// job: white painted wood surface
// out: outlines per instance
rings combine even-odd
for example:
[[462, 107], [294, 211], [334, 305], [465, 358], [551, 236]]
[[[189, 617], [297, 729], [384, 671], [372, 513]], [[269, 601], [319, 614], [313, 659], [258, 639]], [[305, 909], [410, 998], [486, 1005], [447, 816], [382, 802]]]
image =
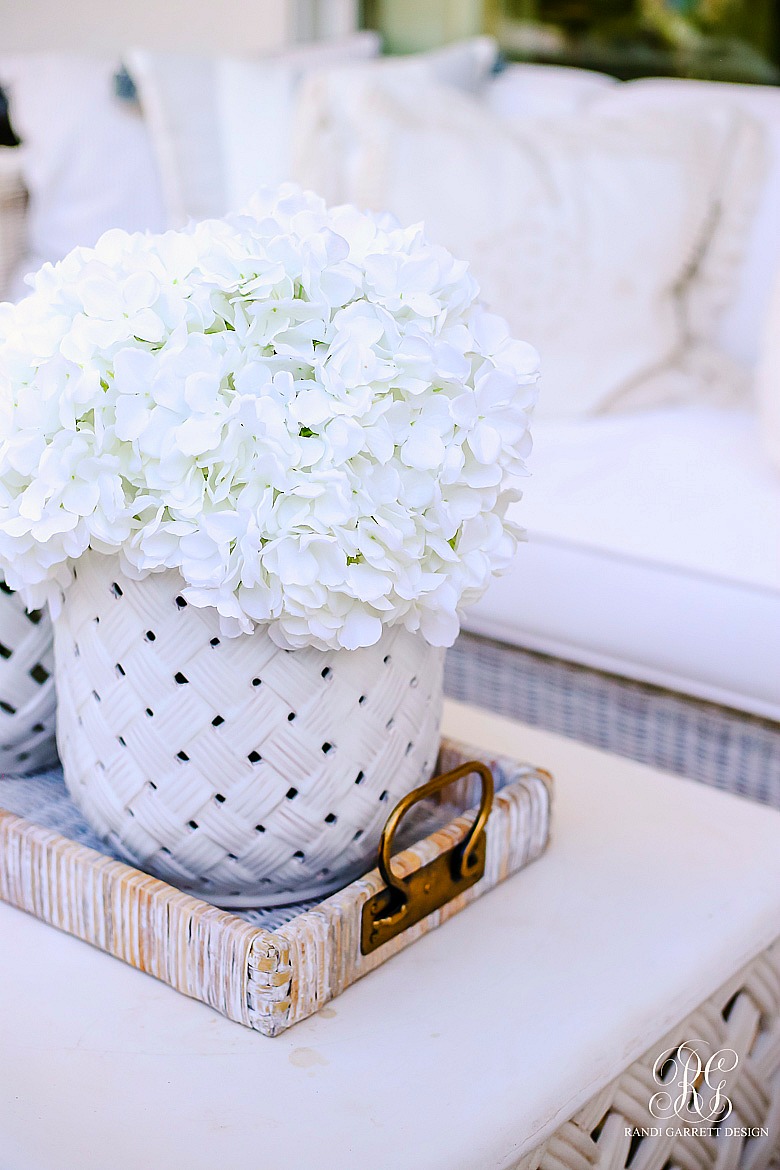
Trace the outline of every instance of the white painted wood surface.
[[481, 712], [449, 703], [444, 731], [500, 751], [522, 754], [553, 771], [557, 780], [553, 843], [545, 857], [343, 994], [330, 1008], [272, 1041], [240, 1028], [159, 983], [7, 906], [0, 906], [0, 1168], [8, 1170], [134, 1170], [141, 1166], [209, 1170], [260, 1158], [292, 1170], [397, 1170], [505, 1170], [780, 934], [780, 813]]

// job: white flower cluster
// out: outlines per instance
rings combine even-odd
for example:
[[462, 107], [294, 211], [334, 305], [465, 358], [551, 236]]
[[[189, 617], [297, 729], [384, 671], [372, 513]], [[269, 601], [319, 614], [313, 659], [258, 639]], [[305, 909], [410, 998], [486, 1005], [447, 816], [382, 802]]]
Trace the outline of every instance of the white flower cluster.
[[402, 623], [437, 645], [451, 645], [459, 628], [458, 614], [514, 556], [518, 534], [505, 519], [509, 477], [520, 472], [529, 449], [528, 412], [535, 398], [537, 355], [529, 345], [511, 340], [504, 322], [481, 308], [468, 267], [427, 242], [422, 231], [343, 207], [329, 211], [317, 197], [287, 188], [256, 199], [246, 213], [155, 236], [108, 231], [93, 249], [77, 249], [56, 266], [44, 265], [24, 302], [0, 307], [0, 559], [8, 583], [34, 605], [54, 599], [72, 578], [71, 565], [88, 549], [121, 554], [123, 566], [134, 578], [172, 567], [181, 572], [190, 604], [216, 607], [227, 635], [268, 623], [274, 640], [287, 647], [354, 648], [377, 642], [384, 624]]

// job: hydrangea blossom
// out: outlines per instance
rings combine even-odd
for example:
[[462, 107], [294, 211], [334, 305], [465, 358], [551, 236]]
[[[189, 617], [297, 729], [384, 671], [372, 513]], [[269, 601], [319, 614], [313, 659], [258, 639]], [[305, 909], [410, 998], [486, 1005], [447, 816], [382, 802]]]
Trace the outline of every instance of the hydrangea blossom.
[[402, 623], [438, 646], [454, 642], [462, 608], [480, 596], [492, 575], [511, 563], [519, 533], [505, 518], [530, 446], [528, 414], [535, 397], [537, 355], [529, 345], [510, 339], [505, 322], [483, 309], [469, 267], [427, 241], [422, 230], [344, 207], [330, 210], [315, 196], [286, 187], [279, 194], [259, 196], [245, 213], [155, 236], [114, 231], [35, 275], [32, 294], [16, 306], [0, 306], [0, 557], [7, 581], [33, 606], [57, 599], [72, 579], [72, 564], [88, 549], [121, 556], [124, 571], [136, 578], [169, 568], [181, 572], [190, 604], [215, 607], [228, 636], [267, 624], [275, 641], [287, 647], [354, 648], [377, 642], [384, 624]]

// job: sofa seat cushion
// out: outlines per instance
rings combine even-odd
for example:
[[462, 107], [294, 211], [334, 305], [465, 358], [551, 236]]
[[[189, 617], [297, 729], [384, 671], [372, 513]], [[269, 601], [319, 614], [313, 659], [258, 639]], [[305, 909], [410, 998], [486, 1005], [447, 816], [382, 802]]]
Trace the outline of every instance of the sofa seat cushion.
[[466, 615], [465, 628], [501, 640], [780, 720], [780, 482], [762, 454], [756, 417], [747, 411], [688, 406], [573, 422], [537, 421], [530, 479], [523, 483], [524, 499], [516, 507], [516, 519], [528, 529], [529, 544], [521, 548], [515, 564]]

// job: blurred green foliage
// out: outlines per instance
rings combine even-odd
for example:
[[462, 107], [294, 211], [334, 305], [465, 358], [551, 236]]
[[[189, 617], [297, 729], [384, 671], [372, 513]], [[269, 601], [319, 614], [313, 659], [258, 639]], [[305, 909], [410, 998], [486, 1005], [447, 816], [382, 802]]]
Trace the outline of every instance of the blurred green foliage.
[[514, 59], [542, 61], [599, 69], [623, 78], [662, 74], [676, 76], [773, 84], [780, 82], [780, 16], [777, 0], [496, 0], [494, 8], [495, 26], [507, 55]]

